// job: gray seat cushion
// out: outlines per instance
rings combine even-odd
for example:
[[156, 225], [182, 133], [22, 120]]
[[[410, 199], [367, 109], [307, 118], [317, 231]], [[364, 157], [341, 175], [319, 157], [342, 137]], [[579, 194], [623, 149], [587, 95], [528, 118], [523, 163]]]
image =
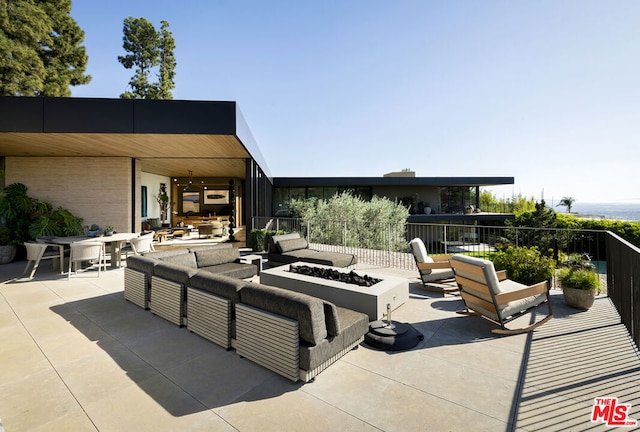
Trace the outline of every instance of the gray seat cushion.
[[196, 257], [194, 253], [188, 253], [184, 254], [162, 257], [160, 260], [165, 263], [170, 263], [179, 265], [195, 269], [197, 268], [197, 264]]
[[182, 265], [160, 261], [154, 268], [154, 276], [181, 284], [185, 286], [189, 286], [191, 277], [198, 273], [198, 269], [186, 267]]
[[209, 245], [193, 246], [188, 248], [189, 252], [202, 251], [202, 250], [219, 249], [231, 248], [233, 247], [231, 243], [217, 243], [215, 244]]
[[233, 304], [240, 302], [240, 297], [239, 292], [244, 285], [243, 281], [239, 279], [212, 273], [208, 271], [200, 269], [190, 280], [190, 286], [206, 291], [231, 300]]
[[268, 254], [268, 260], [278, 263], [293, 263], [297, 261], [301, 261], [316, 264], [338, 267], [348, 267], [348, 266], [357, 264], [357, 258], [355, 255], [336, 252], [325, 252], [312, 249], [301, 249], [282, 254], [274, 253]]
[[148, 275], [152, 277], [154, 268], [158, 263], [160, 261], [145, 256], [137, 255], [132, 255], [127, 258], [127, 268], [139, 271]]
[[298, 321], [300, 339], [311, 345], [316, 345], [322, 342], [327, 336], [327, 330], [325, 322], [324, 302], [320, 299], [303, 294], [270, 286], [247, 283], [240, 293], [241, 302], [250, 306], [290, 318]]
[[240, 257], [239, 250], [236, 248], [219, 248], [215, 249], [195, 250], [195, 255], [197, 266], [201, 268], [220, 265], [221, 264], [232, 263]]
[[344, 308], [336, 307], [336, 310], [340, 324], [339, 336], [329, 337], [318, 344], [314, 346], [304, 345], [300, 347], [300, 353], [299, 364], [301, 369], [306, 370], [311, 370], [317, 367], [343, 350], [361, 338], [369, 330], [369, 320], [367, 315], [359, 312]]
[[254, 277], [257, 273], [257, 267], [252, 264], [239, 263], [235, 262], [231, 262], [207, 267], [200, 267], [201, 271], [202, 270], [208, 271], [215, 274], [223, 275], [239, 279], [244, 279]]
[[149, 252], [143, 253], [144, 256], [152, 258], [159, 259], [166, 257], [185, 254], [189, 253], [189, 250], [186, 248], [176, 248], [178, 249], [157, 250], [159, 251]]

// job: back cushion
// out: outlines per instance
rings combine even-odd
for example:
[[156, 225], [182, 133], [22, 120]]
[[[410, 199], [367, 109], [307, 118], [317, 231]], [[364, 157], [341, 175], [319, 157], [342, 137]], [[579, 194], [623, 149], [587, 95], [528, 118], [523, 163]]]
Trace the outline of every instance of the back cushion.
[[269, 238], [268, 245], [268, 252], [273, 253], [279, 252], [277, 245], [279, 241], [285, 240], [301, 238], [300, 237], [299, 233], [291, 233], [289, 234], [276, 235]]
[[328, 336], [333, 337], [339, 335], [340, 331], [340, 325], [338, 313], [337, 309], [335, 305], [329, 302], [324, 302], [325, 319], [327, 330]]
[[177, 255], [188, 254], [189, 250], [185, 248], [178, 249], [174, 249], [160, 250], [152, 252], [147, 252], [143, 254], [144, 256], [157, 259], [161, 259], [165, 257]]
[[240, 292], [241, 303], [296, 320], [299, 324], [299, 335], [302, 340], [312, 345], [317, 345], [328, 336], [325, 318], [324, 302], [320, 299], [304, 294], [264, 285], [252, 283], [246, 283]]
[[127, 258], [127, 268], [140, 271], [148, 275], [152, 275], [154, 267], [160, 261], [139, 255], [132, 255]]
[[192, 253], [188, 253], [184, 254], [169, 256], [160, 258], [162, 262], [185, 266], [192, 268], [197, 268], [196, 256]]
[[486, 284], [493, 293], [496, 294], [500, 293], [501, 291], [493, 262], [486, 260], [459, 254], [457, 254], [452, 257], [451, 261], [458, 261], [472, 264], [482, 269], [482, 276], [462, 271], [456, 269], [456, 274], [483, 284]]
[[231, 247], [233, 248], [210, 249], [206, 250], [196, 250], [195, 255], [197, 263], [197, 267], [208, 267], [232, 262], [240, 257], [239, 249]]
[[[424, 244], [419, 238], [415, 238], [409, 242], [414, 256], [417, 262], [422, 263], [427, 262], [428, 255]], [[433, 263], [433, 260], [429, 261]]]
[[309, 245], [307, 240], [303, 238], [294, 239], [282, 240], [277, 243], [278, 249], [280, 253], [284, 253], [296, 250], [304, 249], [308, 248]]
[[190, 278], [196, 274], [198, 270], [194, 268], [187, 268], [183, 266], [171, 263], [167, 263], [163, 261], [158, 264], [154, 269], [154, 276], [171, 281], [179, 283], [187, 287], [190, 283]]
[[244, 285], [242, 280], [212, 273], [201, 269], [197, 274], [191, 277], [190, 283], [192, 287], [207, 291], [222, 297], [230, 299], [233, 303], [237, 303], [240, 301], [239, 292]]

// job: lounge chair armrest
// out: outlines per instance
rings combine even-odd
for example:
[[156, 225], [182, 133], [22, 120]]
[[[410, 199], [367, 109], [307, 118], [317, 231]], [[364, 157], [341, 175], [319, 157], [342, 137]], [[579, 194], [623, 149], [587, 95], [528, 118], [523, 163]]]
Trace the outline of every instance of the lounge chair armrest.
[[451, 267], [449, 261], [444, 262], [422, 263], [417, 263], [418, 269], [422, 270], [435, 269], [450, 269]]
[[506, 270], [499, 270], [501, 271], [496, 271], [496, 275], [499, 281], [506, 280], [507, 278], [507, 274]]
[[447, 264], [453, 255], [434, 255], [430, 257], [435, 261], [433, 262], [447, 262]]
[[516, 300], [518, 300], [530, 297], [546, 292], [548, 289], [546, 280], [537, 284], [520, 289], [504, 293], [499, 294], [495, 295], [496, 303], [502, 305], [510, 302]]

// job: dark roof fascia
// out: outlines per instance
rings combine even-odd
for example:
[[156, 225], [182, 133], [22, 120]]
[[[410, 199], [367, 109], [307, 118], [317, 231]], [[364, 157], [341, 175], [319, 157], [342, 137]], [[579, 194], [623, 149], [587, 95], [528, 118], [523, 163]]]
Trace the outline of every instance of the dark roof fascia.
[[448, 186], [482, 186], [505, 185], [514, 184], [514, 177], [307, 177], [274, 177], [273, 180], [274, 187], [342, 187], [365, 186], [437, 186], [441, 187]]
[[0, 97], [0, 132], [33, 133], [93, 133], [116, 134], [184, 134], [223, 135], [235, 136], [268, 177], [271, 177], [268, 167], [238, 107], [236, 102], [226, 101], [149, 100], [133, 99], [33, 97], [8, 97]]
[[190, 134], [235, 135], [236, 127], [235, 102], [164, 100], [88, 98], [22, 97], [0, 97], [0, 132], [84, 133], [167, 134]]

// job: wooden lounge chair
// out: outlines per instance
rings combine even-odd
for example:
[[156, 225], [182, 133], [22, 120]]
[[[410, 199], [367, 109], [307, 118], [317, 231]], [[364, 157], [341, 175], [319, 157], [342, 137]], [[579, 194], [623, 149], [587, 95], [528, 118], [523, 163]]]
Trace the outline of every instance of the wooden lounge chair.
[[[507, 279], [506, 271], [496, 271], [491, 261], [458, 254], [453, 256], [450, 260], [461, 295], [466, 309], [457, 313], [473, 315], [479, 315], [499, 325], [499, 329], [491, 330], [497, 334], [516, 334], [528, 332], [548, 321], [552, 318], [551, 304], [549, 298], [549, 288], [546, 281], [529, 286]], [[506, 328], [505, 324], [525, 314], [532, 312], [536, 307], [547, 304], [548, 312], [546, 317], [528, 326], [515, 329]]]
[[447, 287], [446, 282], [454, 282], [454, 274], [449, 261], [452, 255], [444, 255], [428, 256], [424, 242], [419, 238], [414, 238], [409, 243], [415, 262], [419, 272], [421, 281], [423, 285], [422, 289], [433, 292], [454, 292], [458, 291], [458, 287], [453, 284]]

